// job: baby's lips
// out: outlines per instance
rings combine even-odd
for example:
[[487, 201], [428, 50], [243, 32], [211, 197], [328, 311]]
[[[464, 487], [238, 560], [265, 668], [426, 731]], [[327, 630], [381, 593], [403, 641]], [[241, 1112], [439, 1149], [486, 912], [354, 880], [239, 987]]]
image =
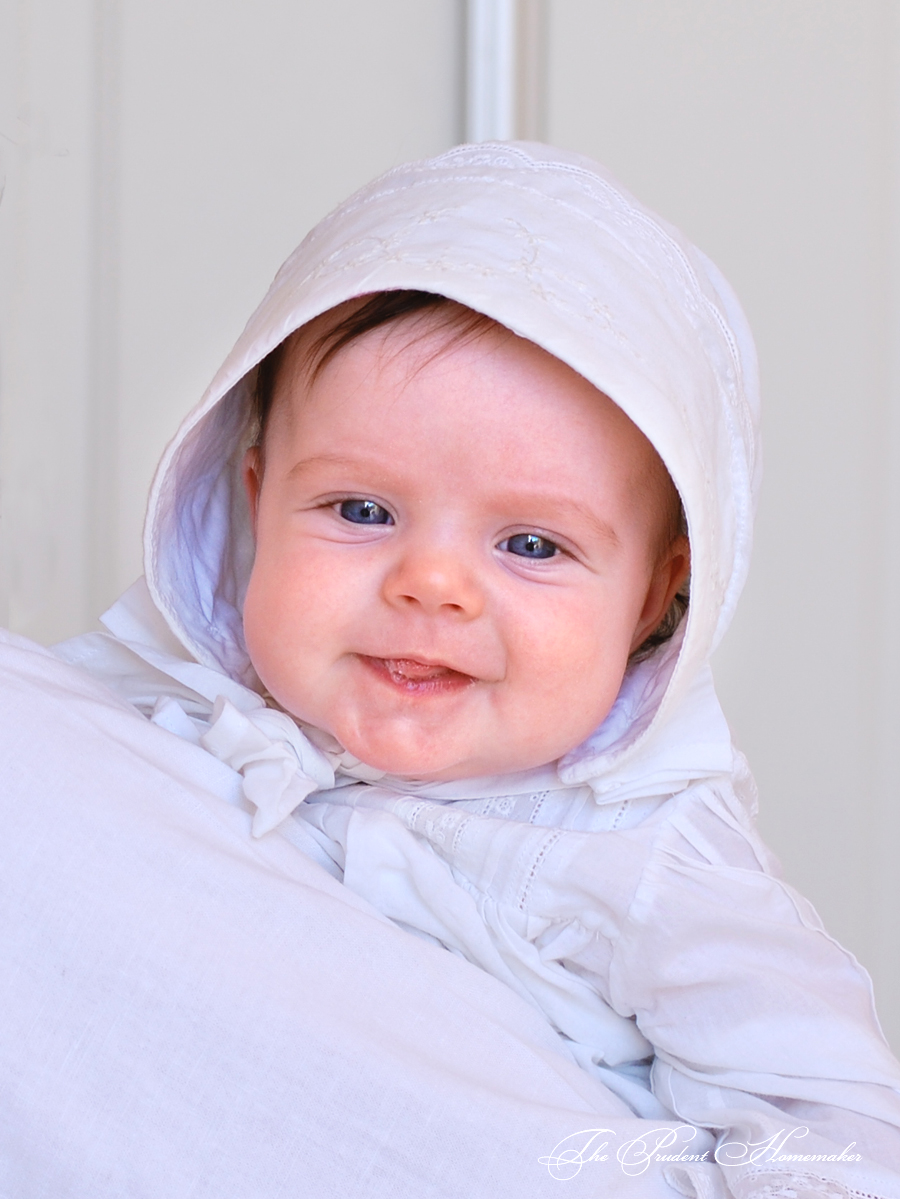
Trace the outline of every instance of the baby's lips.
[[443, 682], [448, 685], [475, 682], [478, 678], [443, 662], [422, 660], [418, 658], [402, 656], [392, 657], [359, 653], [359, 658], [377, 671], [387, 675], [395, 684], [408, 685]]
[[395, 681], [409, 681], [413, 682], [426, 681], [449, 676], [469, 677], [444, 665], [424, 663], [414, 659], [405, 658], [383, 659], [385, 666]]

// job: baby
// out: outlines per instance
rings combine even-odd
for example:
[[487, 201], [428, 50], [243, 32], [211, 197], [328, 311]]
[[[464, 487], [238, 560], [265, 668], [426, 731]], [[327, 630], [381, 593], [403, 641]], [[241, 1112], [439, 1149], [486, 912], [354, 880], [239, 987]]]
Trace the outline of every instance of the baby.
[[468, 146], [384, 176], [325, 219], [286, 264], [208, 393], [167, 451], [152, 492], [146, 534], [146, 576], [103, 619], [109, 630], [60, 646], [61, 655], [96, 672], [163, 728], [199, 744], [239, 774], [254, 836], [282, 835], [398, 925], [470, 960], [541, 1010], [565, 1048], [624, 1111], [654, 1122], [684, 1120], [687, 1138], [705, 1135], [718, 1167], [697, 1166], [694, 1194], [900, 1196], [900, 1071], [876, 1025], [866, 975], [823, 931], [811, 907], [783, 883], [753, 828], [754, 786], [717, 703], [706, 660], [727, 626], [746, 573], [758, 469], [753, 345], [735, 298], [709, 261], [589, 161], [534, 145]]

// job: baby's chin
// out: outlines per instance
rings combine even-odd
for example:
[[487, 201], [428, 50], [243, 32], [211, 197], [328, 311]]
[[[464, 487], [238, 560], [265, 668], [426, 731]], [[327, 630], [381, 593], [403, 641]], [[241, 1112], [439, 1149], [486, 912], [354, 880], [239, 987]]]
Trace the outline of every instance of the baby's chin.
[[366, 739], [349, 737], [345, 740], [337, 738], [348, 752], [366, 766], [390, 776], [410, 782], [447, 782], [476, 777], [498, 772], [489, 768], [483, 768], [479, 763], [447, 753], [445, 749], [441, 752], [416, 750], [401, 746], [393, 746], [380, 743], [373, 745]]
[[448, 738], [393, 738], [382, 735], [366, 735], [349, 729], [332, 734], [342, 747], [367, 767], [407, 782], [440, 783], [483, 777], [512, 774], [545, 765], [557, 759], [553, 756], [513, 755], [508, 752], [498, 753], [495, 746], [448, 743]]

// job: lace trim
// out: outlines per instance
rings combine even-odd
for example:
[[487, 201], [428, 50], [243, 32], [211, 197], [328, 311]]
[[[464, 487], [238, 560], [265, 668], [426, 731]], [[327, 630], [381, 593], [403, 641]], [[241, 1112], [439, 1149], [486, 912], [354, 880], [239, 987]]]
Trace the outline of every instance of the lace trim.
[[831, 1179], [826, 1179], [817, 1174], [792, 1172], [788, 1175], [776, 1174], [766, 1171], [748, 1173], [735, 1182], [733, 1193], [737, 1199], [891, 1199], [889, 1195], [856, 1189]]

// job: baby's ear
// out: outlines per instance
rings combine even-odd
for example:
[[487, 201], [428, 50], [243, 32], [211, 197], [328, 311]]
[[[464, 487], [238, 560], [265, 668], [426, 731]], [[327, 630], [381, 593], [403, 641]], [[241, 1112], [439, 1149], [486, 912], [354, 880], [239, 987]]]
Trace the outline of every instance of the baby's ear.
[[249, 448], [245, 453], [242, 466], [242, 476], [251, 516], [251, 523], [255, 537], [256, 531], [259, 495], [261, 490], [262, 476], [260, 449], [258, 445]]
[[631, 652], [638, 648], [646, 638], [658, 629], [675, 598], [683, 586], [690, 572], [690, 550], [688, 537], [680, 535], [672, 544], [657, 564], [650, 581], [645, 601], [631, 645]]

